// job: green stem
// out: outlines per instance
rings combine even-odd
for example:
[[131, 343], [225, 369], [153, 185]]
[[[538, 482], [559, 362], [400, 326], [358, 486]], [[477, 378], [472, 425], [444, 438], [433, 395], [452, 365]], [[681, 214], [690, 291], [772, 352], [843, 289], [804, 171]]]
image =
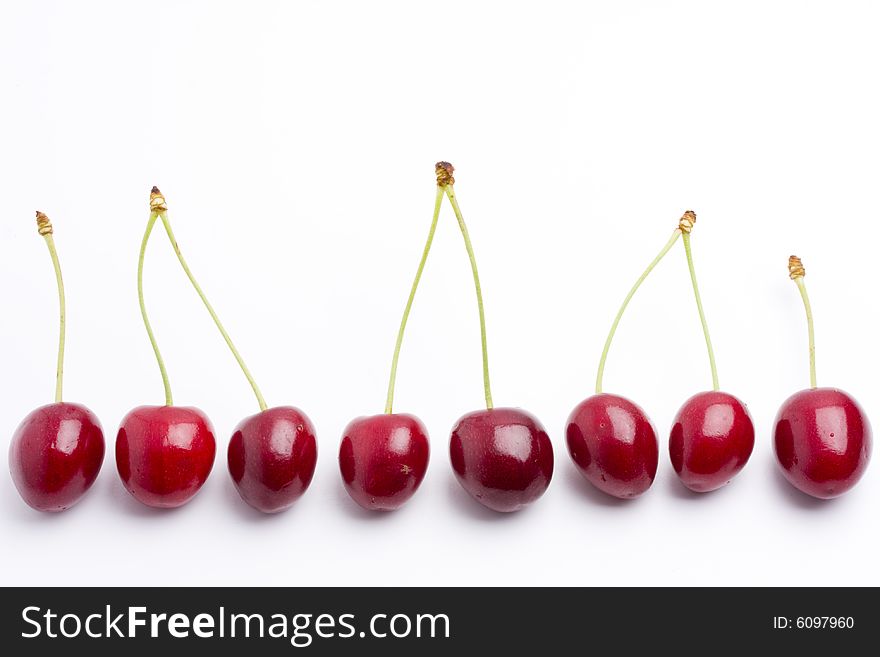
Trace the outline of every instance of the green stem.
[[267, 405], [254, 379], [237, 349], [222, 324], [219, 318], [193, 275], [182, 254], [171, 227], [166, 211], [161, 211], [158, 215], [161, 219], [176, 255], [184, 271], [209, 313], [248, 381], [257, 399], [261, 411], [267, 410]]
[[817, 383], [815, 357], [815, 339], [813, 318], [809, 299], [803, 278], [802, 276], [795, 279], [803, 301], [806, 313], [808, 328], [809, 350], [810, 374], [810, 384], [813, 389], [817, 388]]
[[66, 309], [64, 285], [59, 261], [54, 241], [53, 235], [49, 233], [44, 236], [51, 258], [54, 268], [59, 299], [60, 323], [56, 376], [55, 402], [59, 404], [62, 400], [63, 377], [66, 325]]
[[711, 371], [713, 390], [718, 392], [719, 384], [717, 370], [712, 343], [699, 291], [693, 260], [689, 233], [684, 233], [682, 237], [685, 249], [691, 280], [697, 307], [707, 348]]
[[470, 261], [474, 280], [478, 306], [480, 323], [484, 387], [485, 400], [487, 409], [491, 410], [493, 406], [490, 383], [486, 327], [484, 307], [476, 260], [468, 231], [454, 193], [453, 185], [449, 184], [444, 187], [447, 196], [452, 206], [462, 234]]
[[158, 217], [158, 213], [151, 212], [145, 232], [143, 237], [139, 256], [137, 277], [138, 279], [138, 294], [140, 309], [143, 321], [157, 361], [164, 386], [166, 405], [173, 406], [173, 401], [171, 389], [166, 368], [153, 332], [147, 313], [144, 299], [143, 286], [143, 271], [146, 248], [155, 223]]
[[385, 408], [385, 414], [392, 414], [393, 402], [399, 356], [401, 348], [406, 325], [416, 293], [433, 241], [443, 197], [443, 189], [438, 185], [432, 221], [423, 252], [411, 289], [400, 324], [393, 355]]
[[630, 301], [646, 278], [672, 247], [678, 239], [681, 234], [681, 230], [676, 228], [669, 240], [660, 252], [648, 266], [642, 274], [637, 280], [626, 296], [613, 322], [605, 343], [599, 364], [595, 389], [596, 394], [602, 394], [602, 383], [604, 372], [605, 364], [612, 341], [620, 321]]

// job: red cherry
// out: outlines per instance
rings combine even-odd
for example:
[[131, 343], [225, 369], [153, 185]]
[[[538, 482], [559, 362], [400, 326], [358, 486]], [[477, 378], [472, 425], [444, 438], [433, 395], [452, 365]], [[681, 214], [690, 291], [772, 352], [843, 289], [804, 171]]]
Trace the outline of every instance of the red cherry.
[[452, 431], [450, 445], [450, 455], [453, 469], [459, 482], [473, 498], [488, 508], [500, 512], [516, 511], [532, 503], [544, 494], [552, 477], [554, 462], [552, 445], [546, 431], [537, 418], [522, 410], [511, 408], [496, 408], [468, 413], [459, 419]]
[[746, 406], [734, 396], [724, 392], [713, 391], [699, 393], [687, 400], [677, 413], [670, 433], [669, 452], [673, 468], [685, 486], [694, 492], [709, 492], [725, 485], [746, 465], [754, 446], [754, 427]]
[[216, 450], [214, 433], [210, 421], [200, 410], [190, 407], [168, 406], [141, 406], [130, 411], [122, 421], [116, 440], [116, 457], [118, 472], [127, 490], [137, 499], [148, 506], [159, 508], [176, 508], [188, 502], [199, 490], [212, 470]]
[[76, 504], [94, 483], [103, 462], [105, 446], [101, 425], [95, 415], [83, 405], [60, 402], [40, 407], [27, 415], [14, 433], [9, 452], [9, 464], [14, 484], [25, 502], [36, 510], [51, 512], [62, 511]]
[[82, 405], [62, 402], [66, 316], [65, 294], [61, 270], [54, 240], [54, 229], [50, 220], [44, 213], [36, 211], [37, 233], [45, 239], [53, 265], [59, 297], [60, 327], [55, 393], [55, 403], [40, 407], [26, 416], [14, 433], [9, 450], [9, 466], [14, 484], [25, 502], [36, 510], [52, 512], [62, 511], [76, 504], [93, 484], [103, 463], [105, 448], [103, 433], [99, 421], [91, 411]]
[[339, 465], [346, 490], [355, 502], [367, 510], [391, 511], [400, 507], [413, 496], [424, 478], [429, 460], [429, 444], [426, 427], [413, 415], [384, 413], [379, 415], [355, 418], [345, 429], [339, 452]]
[[598, 489], [610, 495], [623, 499], [633, 498], [642, 494], [652, 485], [657, 471], [659, 451], [656, 433], [652, 423], [641, 408], [626, 398], [606, 393], [602, 393], [590, 397], [579, 404], [573, 411], [568, 420], [566, 434], [569, 453], [584, 477]]
[[257, 510], [267, 513], [276, 513], [289, 508], [306, 490], [310, 484], [315, 470], [317, 455], [315, 430], [309, 418], [300, 410], [292, 407], [278, 407], [263, 411], [244, 420], [236, 427], [228, 447], [228, 465], [231, 476], [242, 499]]
[[867, 468], [872, 448], [872, 433], [869, 421], [858, 402], [844, 391], [831, 388], [812, 388], [795, 393], [784, 402], [776, 417], [774, 437], [775, 454], [785, 477], [794, 486], [803, 492], [816, 498], [829, 499], [845, 493], [857, 483]]

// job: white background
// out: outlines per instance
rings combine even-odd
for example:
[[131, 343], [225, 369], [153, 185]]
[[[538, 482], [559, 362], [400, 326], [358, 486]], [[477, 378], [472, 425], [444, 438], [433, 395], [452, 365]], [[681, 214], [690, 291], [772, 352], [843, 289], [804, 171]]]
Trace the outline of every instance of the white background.
[[[66, 399], [89, 405], [104, 422], [109, 453], [94, 489], [77, 507], [60, 515], [37, 514], [22, 503], [6, 473], [6, 448], [0, 449], [0, 559], [3, 584], [565, 585], [622, 584], [880, 584], [880, 470], [875, 462], [857, 489], [833, 502], [816, 502], [796, 492], [777, 473], [770, 443], [774, 413], [785, 397], [808, 384], [806, 330], [800, 298], [785, 269], [790, 252], [803, 256], [817, 324], [819, 383], [851, 391], [879, 423], [876, 258], [880, 205], [879, 9], [870, 2], [698, 2], [486, 3], [154, 2], [6, 2], [0, 10], [0, 291], [1, 433], [8, 441], [22, 416], [53, 396], [57, 309], [51, 264], [32, 217], [36, 208], [52, 217], [68, 291], [69, 321]], [[524, 407], [544, 421], [556, 449], [556, 471], [547, 495], [525, 512], [501, 517], [477, 506], [457, 484], [448, 465], [448, 432], [458, 416], [482, 404], [478, 320], [467, 258], [449, 206], [445, 207], [401, 355], [396, 410], [421, 416], [432, 436], [432, 462], [420, 492], [398, 513], [371, 516], [349, 501], [335, 461], [342, 429], [355, 415], [381, 413], [394, 337], [430, 220], [437, 159], [456, 164], [456, 189], [473, 238], [484, 286], [495, 403]], [[183, 251], [272, 404], [294, 404], [308, 412], [319, 432], [319, 460], [312, 488], [288, 513], [265, 518], [240, 502], [226, 471], [225, 449], [233, 425], [258, 409], [249, 389], [158, 230], [146, 263], [146, 301], [171, 374], [176, 402], [202, 407], [218, 429], [218, 457], [212, 476], [192, 503], [171, 513], [144, 508], [121, 488], [112, 454], [117, 423], [132, 406], [163, 403], [160, 378], [138, 312], [134, 278], [151, 185], [161, 186]], [[689, 207], [696, 211], [695, 258], [724, 388], [748, 402], [758, 432], [754, 456], [731, 486], [706, 496], [690, 495], [677, 481], [665, 451], [668, 429], [679, 404], [711, 382], [682, 247], [677, 246], [634, 299], [607, 362], [606, 390], [626, 395], [649, 411], [661, 440], [661, 465], [653, 488], [637, 502], [618, 502], [593, 491], [577, 474], [564, 446], [564, 422], [574, 405], [591, 393], [602, 342], [622, 297]]]

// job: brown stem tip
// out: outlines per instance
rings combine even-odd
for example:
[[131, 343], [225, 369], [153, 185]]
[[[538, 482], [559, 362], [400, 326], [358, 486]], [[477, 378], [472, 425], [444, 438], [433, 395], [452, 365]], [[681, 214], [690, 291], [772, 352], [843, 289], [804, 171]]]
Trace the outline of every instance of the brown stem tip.
[[36, 218], [38, 229], [38, 233], [42, 236], [52, 235], [53, 231], [53, 227], [48, 216], [40, 211], [36, 211]]
[[690, 234], [694, 225], [696, 221], [696, 214], [691, 210], [687, 210], [682, 216], [679, 223], [679, 229], [683, 232], [681, 233]]
[[453, 176], [454, 168], [452, 164], [448, 162], [442, 161], [436, 163], [435, 170], [438, 186], [443, 187], [454, 184], [455, 181]]
[[153, 212], [162, 212], [167, 211], [167, 205], [164, 197], [157, 186], [153, 186], [150, 195], [150, 210]]
[[805, 276], [805, 269], [800, 258], [794, 255], [789, 257], [788, 268], [790, 277], [792, 280], [796, 280]]

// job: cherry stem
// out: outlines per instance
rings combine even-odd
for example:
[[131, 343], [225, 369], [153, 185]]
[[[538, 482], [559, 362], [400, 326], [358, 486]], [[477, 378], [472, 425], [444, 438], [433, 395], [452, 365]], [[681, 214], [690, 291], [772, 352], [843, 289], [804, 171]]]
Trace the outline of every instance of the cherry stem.
[[674, 245], [682, 233], [681, 229], [677, 227], [666, 244], [637, 280], [626, 296], [613, 322], [605, 343], [598, 367], [595, 390], [596, 394], [602, 394], [602, 383], [605, 365], [612, 341], [620, 321], [630, 301], [646, 278]]
[[166, 406], [173, 406], [173, 398], [166, 368], [149, 320], [145, 304], [143, 289], [143, 269], [146, 250], [149, 239], [158, 216], [158, 212], [152, 211], [150, 215], [141, 245], [138, 264], [138, 295], [141, 315], [151, 344], [159, 367], [165, 392]]
[[407, 322], [421, 277], [432, 245], [437, 225], [444, 192], [442, 188], [438, 186], [434, 207], [433, 216], [428, 235], [405, 308], [400, 324], [393, 355], [385, 408], [386, 415], [392, 413], [399, 355]]
[[813, 317], [811, 307], [804, 280], [805, 272], [801, 259], [796, 256], [790, 256], [789, 261], [789, 275], [794, 280], [798, 287], [805, 309], [808, 327], [810, 375], [811, 388], [815, 389], [817, 385], [815, 358], [815, 339]]
[[59, 300], [59, 309], [60, 321], [56, 376], [55, 402], [60, 403], [62, 399], [65, 344], [66, 334], [66, 308], [64, 284], [62, 274], [53, 236], [53, 227], [48, 217], [37, 210], [36, 214], [39, 234], [43, 236], [47, 245], [54, 268]]
[[490, 382], [485, 315], [481, 288], [475, 256], [467, 228], [455, 195], [452, 183], [443, 186], [455, 213], [470, 261], [473, 275], [478, 306], [480, 323], [484, 387], [485, 400], [487, 409], [491, 410], [493, 406]]
[[689, 232], [683, 232], [682, 238], [686, 255], [694, 294], [704, 336], [708, 354], [711, 371], [713, 390], [718, 392], [719, 388], [719, 383], [717, 370], [712, 343], [704, 311], [698, 286], [692, 254]]
[[267, 410], [267, 405], [257, 384], [246, 365], [244, 361], [221, 322], [218, 316], [196, 280], [182, 254], [173, 232], [165, 209], [157, 213], [162, 222], [177, 257], [184, 271], [217, 327], [253, 390], [261, 411]]

